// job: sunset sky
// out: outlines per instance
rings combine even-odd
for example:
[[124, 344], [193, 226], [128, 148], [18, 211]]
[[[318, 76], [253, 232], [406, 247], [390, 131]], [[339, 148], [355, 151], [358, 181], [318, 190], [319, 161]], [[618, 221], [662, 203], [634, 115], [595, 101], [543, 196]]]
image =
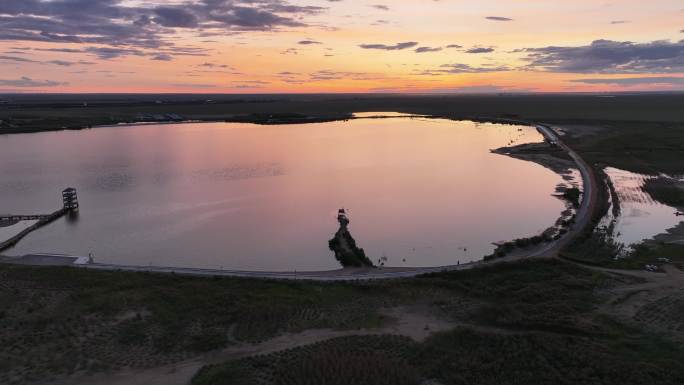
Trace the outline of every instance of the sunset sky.
[[0, 92], [190, 92], [213, 93], [405, 92], [422, 93], [627, 91], [644, 90], [684, 90], [684, 2], [680, 0], [544, 0], [366, 0], [190, 0], [186, 1], [102, 0], [0, 0]]

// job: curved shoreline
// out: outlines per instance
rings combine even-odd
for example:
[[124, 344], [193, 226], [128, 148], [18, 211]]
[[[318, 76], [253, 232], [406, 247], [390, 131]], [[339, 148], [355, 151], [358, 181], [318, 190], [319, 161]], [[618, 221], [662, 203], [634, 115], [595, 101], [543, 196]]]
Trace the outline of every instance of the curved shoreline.
[[246, 278], [329, 281], [344, 281], [407, 278], [438, 272], [464, 270], [496, 263], [536, 257], [555, 257], [559, 251], [581, 233], [590, 222], [596, 204], [597, 194], [596, 177], [591, 167], [574, 151], [560, 140], [559, 136], [549, 127], [544, 124], [518, 121], [508, 123], [523, 124], [536, 127], [546, 140], [554, 142], [570, 156], [579, 169], [583, 182], [583, 199], [576, 213], [575, 223], [570, 227], [569, 231], [559, 239], [542, 245], [531, 250], [522, 250], [517, 254], [487, 261], [481, 260], [462, 264], [434, 267], [392, 268], [350, 268], [337, 270], [313, 272], [274, 272], [171, 267], [157, 266], [132, 266], [100, 263], [76, 264], [81, 258], [72, 256], [49, 254], [26, 255], [22, 257], [0, 257], [0, 262], [39, 266], [71, 266], [95, 270], [141, 272], [202, 276], [218, 276]]
[[51, 132], [74, 131], [78, 131], [102, 128], [133, 127], [140, 126], [190, 124], [191, 123], [198, 124], [223, 123], [239, 123], [259, 125], [278, 125], [301, 124], [323, 123], [362, 119], [418, 118], [435, 119], [442, 119], [456, 121], [471, 121], [481, 123], [488, 123], [518, 125], [523, 125], [530, 126], [531, 124], [522, 120], [482, 116], [475, 116], [458, 118], [440, 114], [409, 114], [398, 116], [386, 115], [368, 116], [356, 117], [354, 112], [349, 114], [323, 115], [317, 115], [305, 116], [294, 118], [280, 119], [264, 118], [256, 116], [246, 115], [236, 115], [229, 117], [217, 119], [189, 119], [174, 121], [170, 120], [166, 121], [123, 121], [107, 124], [103, 124], [88, 126], [66, 127], [39, 130], [25, 129], [19, 129], [8, 132], [4, 132], [0, 131], [0, 136], [8, 135], [29, 134], [35, 134]]

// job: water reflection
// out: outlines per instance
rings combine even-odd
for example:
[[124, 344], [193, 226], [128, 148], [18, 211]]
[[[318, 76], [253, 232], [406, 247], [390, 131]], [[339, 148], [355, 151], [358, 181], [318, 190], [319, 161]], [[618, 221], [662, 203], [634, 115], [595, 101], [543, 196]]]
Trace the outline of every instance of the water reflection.
[[78, 223], [80, 216], [80, 214], [78, 210], [75, 211], [71, 210], [73, 211], [69, 211], [65, 217], [66, 217], [66, 222], [70, 225], [74, 226]]
[[411, 117], [422, 116], [420, 115], [416, 115], [407, 113], [395, 112], [357, 112], [353, 114], [353, 117], [358, 118], [370, 118], [393, 117]]
[[[613, 236], [616, 241], [627, 246], [633, 245], [662, 233], [680, 223], [681, 218], [675, 215], [676, 209], [656, 201], [647, 193], [643, 189], [645, 182], [658, 177], [634, 173], [616, 168], [609, 167], [604, 170], [612, 183], [618, 198], [618, 216], [613, 215], [614, 210], [609, 210], [608, 214], [602, 221], [601, 226], [608, 226], [613, 223]], [[615, 202], [611, 202], [611, 206], [615, 207]]]
[[221, 123], [135, 126], [8, 136], [0, 143], [0, 211], [28, 213], [49, 212], [61, 206], [60, 192], [66, 185], [78, 188], [81, 207], [78, 222], [62, 219], [30, 235], [9, 253], [47, 252], [86, 255], [92, 251], [99, 261], [130, 264], [146, 264], [265, 270], [324, 270], [339, 268], [326, 243], [337, 229], [336, 214], [340, 207], [348, 208], [355, 239], [373, 261], [386, 256], [388, 266], [436, 266], [479, 259], [494, 249], [492, 242], [536, 235], [553, 224], [565, 205], [552, 195], [561, 177], [536, 164], [489, 152], [511, 143], [542, 142], [542, 137], [533, 128], [441, 120], [390, 118], [303, 125], [265, 126]]

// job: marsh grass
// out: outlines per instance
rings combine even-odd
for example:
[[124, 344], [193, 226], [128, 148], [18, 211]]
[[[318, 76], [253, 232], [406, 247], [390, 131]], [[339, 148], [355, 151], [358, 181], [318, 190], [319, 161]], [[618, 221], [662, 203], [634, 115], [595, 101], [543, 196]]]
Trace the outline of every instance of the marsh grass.
[[650, 195], [655, 200], [669, 206], [675, 207], [684, 207], [684, 187], [680, 182], [680, 185], [671, 180], [663, 178], [652, 178], [646, 180], [642, 189]]

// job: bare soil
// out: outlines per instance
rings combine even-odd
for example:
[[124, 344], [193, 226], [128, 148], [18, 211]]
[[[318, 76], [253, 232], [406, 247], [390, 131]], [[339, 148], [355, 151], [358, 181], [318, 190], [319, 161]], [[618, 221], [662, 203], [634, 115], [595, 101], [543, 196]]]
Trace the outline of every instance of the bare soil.
[[433, 315], [427, 307], [397, 307], [384, 309], [383, 312], [393, 320], [388, 326], [379, 328], [341, 331], [328, 329], [317, 329], [307, 330], [300, 333], [287, 333], [264, 342], [253, 344], [238, 344], [222, 350], [213, 352], [176, 363], [148, 369], [133, 370], [129, 369], [113, 373], [75, 376], [52, 384], [89, 385], [187, 385], [198, 370], [205, 365], [219, 363], [226, 361], [245, 357], [270, 353], [307, 345], [337, 337], [389, 334], [407, 336], [418, 342], [422, 342], [431, 334], [452, 329], [458, 324]]

